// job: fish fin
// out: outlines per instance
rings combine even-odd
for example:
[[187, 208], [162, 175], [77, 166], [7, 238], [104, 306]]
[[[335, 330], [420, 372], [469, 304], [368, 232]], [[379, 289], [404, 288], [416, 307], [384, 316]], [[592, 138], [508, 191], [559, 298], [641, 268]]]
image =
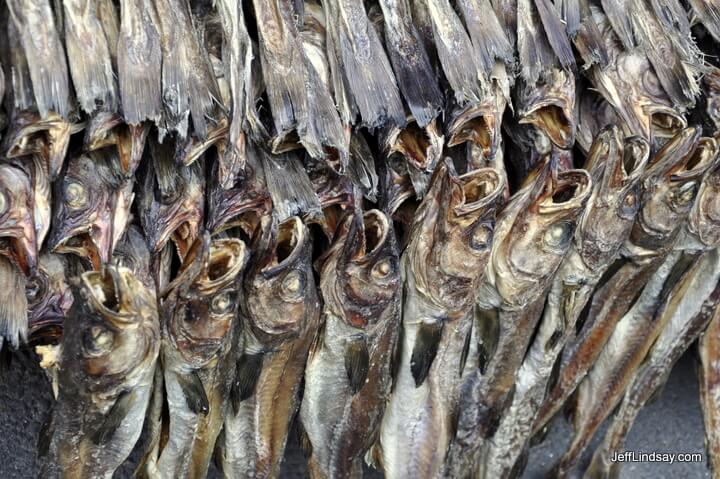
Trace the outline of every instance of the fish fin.
[[52, 440], [53, 432], [52, 424], [53, 420], [53, 413], [52, 410], [43, 423], [40, 429], [37, 444], [37, 452], [38, 458], [43, 458], [48, 454]]
[[511, 64], [513, 59], [513, 48], [489, 0], [470, 1], [464, 0], [459, 2], [472, 43], [477, 53], [476, 57], [480, 63], [480, 67], [487, 77], [491, 76], [496, 60], [500, 60], [507, 64]]
[[322, 211], [319, 200], [307, 174], [299, 158], [294, 153], [285, 153], [281, 155], [271, 155], [261, 148], [261, 156], [267, 190], [272, 198], [274, 213], [280, 223], [293, 216], [300, 216], [321, 217]]
[[477, 333], [480, 343], [478, 346], [479, 351], [478, 366], [481, 374], [485, 374], [487, 366], [495, 352], [499, 339], [499, 313], [498, 309], [487, 310], [477, 307], [475, 310], [475, 323], [478, 331]]
[[347, 175], [353, 182], [363, 193], [365, 197], [374, 202], [377, 200], [378, 184], [378, 177], [375, 166], [375, 158], [366, 140], [360, 131], [351, 135], [350, 146], [350, 153], [347, 171]]
[[27, 339], [28, 329], [27, 312], [28, 308], [25, 287], [26, 280], [24, 275], [12, 265], [10, 261], [0, 255], [0, 282], [3, 286], [0, 290], [0, 338], [4, 338], [13, 348], [19, 348]]
[[428, 374], [437, 353], [443, 330], [443, 321], [437, 321], [433, 323], [420, 323], [412, 353], [410, 366], [416, 387], [422, 385]]
[[345, 347], [344, 364], [351, 391], [353, 395], [357, 394], [364, 385], [366, 381], [369, 368], [369, 354], [365, 337], [363, 336], [352, 339]]
[[296, 423], [298, 438], [298, 442], [302, 451], [304, 455], [308, 458], [312, 455], [313, 449], [312, 443], [309, 438], [306, 431], [302, 425], [302, 421], [297, 421]]
[[577, 69], [574, 56], [566, 28], [563, 24], [561, 19], [554, 5], [548, 0], [533, 0], [540, 16], [547, 39], [554, 52], [563, 68], [568, 71], [575, 72]]
[[93, 435], [92, 440], [95, 444], [100, 445], [105, 444], [111, 440], [117, 429], [128, 415], [128, 411], [133, 406], [136, 397], [134, 392], [130, 391], [125, 391], [119, 395], [111, 408], [105, 416], [103, 422]]
[[602, 68], [606, 67], [609, 62], [609, 56], [602, 35], [598, 26], [592, 16], [587, 0], [578, 0], [580, 23], [575, 31], [567, 27], [578, 51], [584, 62], [583, 68], [586, 68], [593, 64], [597, 64]]
[[629, 15], [628, 0], [601, 0], [602, 8], [615, 33], [618, 37], [626, 50], [632, 50], [635, 46], [632, 23], [631, 19]]
[[185, 375], [178, 375], [177, 378], [183, 392], [188, 407], [193, 413], [207, 415], [209, 411], [209, 401], [203, 384], [199, 376], [196, 371], [190, 373]]
[[236, 368], [235, 378], [230, 393], [231, 403], [235, 414], [239, 413], [240, 403], [254, 395], [257, 382], [261, 373], [264, 353], [248, 354], [243, 353], [238, 360]]

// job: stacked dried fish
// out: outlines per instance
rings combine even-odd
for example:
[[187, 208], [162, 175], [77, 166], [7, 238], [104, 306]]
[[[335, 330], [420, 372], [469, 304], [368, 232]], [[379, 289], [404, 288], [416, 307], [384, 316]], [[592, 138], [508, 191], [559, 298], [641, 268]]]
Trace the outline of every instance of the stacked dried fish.
[[389, 477], [512, 477], [522, 472], [533, 435], [541, 433], [561, 408], [572, 413], [573, 440], [552, 474], [567, 477], [604, 420], [617, 411], [586, 475], [615, 478], [620, 469], [608, 459], [623, 443], [638, 412], [663, 384], [677, 359], [698, 339], [702, 362], [701, 391], [710, 463], [720, 469], [719, 371], [720, 227], [720, 69], [714, 54], [720, 41], [720, 8], [715, 2], [664, 0], [269, 0], [7, 0], [0, 10], [0, 264], [0, 348], [36, 347], [57, 399], [38, 446], [43, 477], [111, 477], [137, 444], [141, 450], [140, 478], [205, 477], [213, 460], [224, 477], [278, 478], [289, 437], [297, 429], [311, 478], [361, 478], [365, 462]]

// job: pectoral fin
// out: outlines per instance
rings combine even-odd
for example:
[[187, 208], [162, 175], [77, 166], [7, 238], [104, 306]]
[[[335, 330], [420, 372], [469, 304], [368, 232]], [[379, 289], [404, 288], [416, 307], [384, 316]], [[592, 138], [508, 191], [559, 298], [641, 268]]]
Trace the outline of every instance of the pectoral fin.
[[231, 403], [235, 414], [238, 413], [241, 402], [251, 397], [255, 392], [255, 388], [262, 369], [263, 357], [263, 353], [247, 354], [243, 353], [238, 360], [237, 364], [236, 375], [231, 391]]
[[200, 378], [196, 372], [193, 372], [187, 375], [178, 376], [178, 381], [182, 389], [188, 407], [193, 413], [207, 415], [209, 411], [209, 402], [204, 387]]
[[411, 359], [411, 371], [417, 388], [422, 385], [428, 374], [437, 353], [440, 340], [442, 336], [443, 322], [436, 322], [434, 323], [421, 323], [416, 337]]
[[135, 400], [135, 393], [130, 391], [124, 391], [117, 399], [105, 417], [100, 427], [95, 432], [92, 437], [93, 443], [100, 445], [107, 443], [111, 439], [122, 422], [127, 416]]
[[369, 353], [364, 335], [349, 341], [345, 348], [345, 368], [353, 396], [362, 388], [366, 381], [369, 367]]

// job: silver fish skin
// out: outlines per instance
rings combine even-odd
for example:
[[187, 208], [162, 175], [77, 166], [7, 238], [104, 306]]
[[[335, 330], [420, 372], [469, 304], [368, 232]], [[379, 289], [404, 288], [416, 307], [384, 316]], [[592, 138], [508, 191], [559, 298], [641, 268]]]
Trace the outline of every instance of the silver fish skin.
[[663, 386], [676, 362], [707, 327], [713, 317], [720, 301], [720, 259], [716, 248], [704, 254], [693, 268], [688, 277], [674, 287], [658, 314], [669, 318], [660, 317], [654, 320], [665, 325], [651, 349], [635, 374], [627, 389], [600, 446], [595, 450], [592, 460], [585, 474], [586, 478], [619, 478], [621, 463], [614, 463], [609, 460], [615, 451], [622, 450], [626, 438], [640, 410]]
[[617, 256], [624, 241], [628, 237], [639, 206], [640, 181], [649, 156], [649, 145], [643, 139], [631, 138], [623, 141], [619, 130], [615, 126], [603, 130], [596, 138], [585, 166], [593, 178], [593, 192], [575, 233], [573, 243], [553, 279], [537, 333], [517, 374], [515, 394], [485, 452], [482, 469], [485, 477], [509, 477], [531, 435], [534, 417], [543, 399], [553, 367], [566, 342], [573, 336], [575, 325], [601, 276]]
[[720, 307], [715, 307], [710, 322], [700, 338], [698, 346], [700, 361], [699, 375], [700, 399], [704, 418], [706, 447], [709, 458], [708, 462], [711, 466], [714, 475], [720, 470], [720, 430], [718, 416], [718, 412], [720, 405], [719, 397], [720, 381], [720, 363], [718, 359], [720, 355]]
[[163, 316], [163, 336], [162, 353], [164, 380], [169, 415], [168, 442], [160, 447], [157, 469], [161, 478], [179, 477], [198, 478], [206, 477], [217, 439], [224, 421], [234, 370], [232, 346], [239, 331], [238, 309], [242, 299], [242, 273], [250, 255], [244, 243], [237, 239], [211, 239], [207, 233], [196, 241], [183, 264], [183, 269], [163, 294], [164, 298], [160, 308]]
[[140, 435], [149, 399], [159, 349], [160, 331], [156, 301], [154, 290], [145, 288], [127, 269], [107, 266], [100, 271], [83, 273], [74, 291], [75, 301], [65, 322], [59, 368], [59, 395], [51, 416], [40, 439], [41, 477], [58, 478], [83, 477], [111, 478], [119, 466], [127, 459]]
[[384, 36], [389, 55], [400, 90], [407, 103], [411, 113], [421, 128], [426, 127], [438, 115], [443, 103], [443, 95], [438, 84], [430, 58], [417, 28], [414, 24], [409, 0], [382, 0], [380, 4], [385, 25]]
[[189, 0], [155, 0], [156, 18], [159, 26], [162, 55], [162, 99], [164, 107], [164, 116], [160, 131], [163, 136], [166, 131], [175, 131], [183, 139], [187, 136], [190, 117], [192, 120], [192, 131], [200, 140], [204, 140], [222, 118], [219, 106], [221, 98], [215, 78], [210, 70], [206, 52], [201, 44], [192, 18]]
[[473, 328], [477, 328], [478, 358], [461, 386], [457, 432], [450, 449], [444, 473], [446, 478], [470, 474], [472, 465], [480, 466], [480, 455], [486, 440], [495, 434], [503, 413], [512, 399], [516, 374], [521, 365], [535, 327], [540, 318], [545, 296], [552, 283], [552, 278], [570, 248], [575, 229], [584, 211], [593, 189], [591, 176], [583, 170], [554, 171], [554, 161], [549, 161], [536, 167], [529, 177], [526, 186], [515, 194], [499, 219], [491, 253], [484, 279], [478, 291]]
[[620, 319], [631, 307], [639, 292], [637, 286], [646, 283], [671, 250], [694, 203], [701, 179], [714, 162], [714, 142], [700, 139], [700, 131], [696, 128], [687, 128], [674, 137], [664, 148], [653, 156], [644, 173], [639, 211], [629, 237], [621, 249], [621, 256], [608, 269], [595, 290], [587, 317], [575, 338], [571, 339], [562, 354], [559, 376], [554, 387], [549, 391], [535, 420], [532, 432], [537, 432], [544, 427], [561, 407], [592, 366]]
[[309, 475], [315, 478], [340, 478], [359, 477], [362, 473], [362, 459], [374, 442], [391, 388], [391, 364], [400, 323], [401, 285], [399, 255], [391, 221], [387, 215], [377, 210], [369, 210], [363, 214], [359, 211], [348, 214], [336, 233], [334, 243], [322, 258], [320, 289], [324, 298], [323, 325], [311, 349], [305, 371], [304, 392], [299, 416], [305, 440], [309, 445]]
[[393, 389], [382, 423], [378, 443], [373, 455], [387, 478], [408, 477], [439, 477], [447, 448], [451, 439], [459, 383], [463, 367], [463, 353], [472, 323], [470, 314], [476, 290], [489, 257], [494, 234], [496, 212], [502, 202], [504, 187], [502, 178], [498, 172], [489, 168], [474, 170], [458, 177], [449, 159], [441, 163], [435, 171], [428, 193], [415, 214], [409, 241], [401, 258], [404, 277], [403, 324]]
[[280, 224], [269, 216], [262, 219], [262, 224], [253, 244], [254, 259], [251, 263], [245, 279], [243, 317], [245, 326], [234, 355], [236, 370], [230, 396], [230, 408], [225, 417], [224, 436], [218, 447], [218, 462], [224, 477], [277, 478], [292, 420], [299, 406], [300, 387], [309, 349], [319, 326], [321, 309], [311, 268], [311, 237], [308, 229], [299, 217], [292, 217]]
[[[589, 71], [589, 77], [593, 85], [599, 92], [613, 107], [622, 121], [623, 128], [627, 135], [639, 135], [654, 145], [656, 139], [666, 139], [673, 136], [686, 126], [686, 121], [666, 92], [650, 62], [642, 53], [634, 49], [624, 50], [607, 18], [601, 11], [593, 10], [593, 16], [599, 27], [603, 36], [610, 60], [606, 69], [594, 65]], [[629, 80], [634, 78], [642, 78], [641, 82]]]
[[[324, 3], [327, 28], [327, 44], [333, 85], [342, 120], [346, 124], [354, 124], [355, 110], [360, 114], [362, 125], [372, 128], [383, 126], [389, 123], [403, 125], [405, 121], [405, 115], [399, 90], [390, 62], [385, 53], [377, 31], [369, 21], [363, 2], [358, 0], [328, 0]], [[348, 105], [344, 105], [337, 97], [339, 91], [347, 92]]]
[[286, 151], [283, 147], [287, 142], [287, 137], [296, 133], [301, 143], [314, 158], [323, 159], [326, 149], [336, 150], [345, 163], [348, 149], [343, 123], [349, 124], [349, 120], [340, 116], [335, 106], [340, 104], [337, 88], [334, 101], [320, 74], [315, 70], [303, 49], [295, 17], [297, 13], [289, 0], [277, 0], [267, 1], [255, 0], [253, 4], [257, 20], [261, 62], [264, 82], [273, 118], [275, 130], [272, 143], [274, 153]]
[[160, 25], [152, 0], [120, 0], [121, 24], [117, 48], [118, 62], [118, 84], [122, 107], [123, 117], [128, 124], [137, 125], [146, 120], [160, 124], [163, 109], [162, 94], [162, 57]]
[[56, 26], [49, 0], [8, 0], [7, 5], [12, 19], [20, 35], [21, 42], [27, 58], [37, 107], [42, 118], [47, 118], [50, 112], [54, 112], [66, 120], [71, 112], [71, 97], [70, 84], [64, 48]]
[[110, 111], [115, 111], [118, 105], [117, 91], [109, 45], [98, 16], [97, 2], [90, 0], [63, 0], [65, 45], [67, 50], [70, 71], [78, 101], [82, 109], [89, 114], [99, 109]]

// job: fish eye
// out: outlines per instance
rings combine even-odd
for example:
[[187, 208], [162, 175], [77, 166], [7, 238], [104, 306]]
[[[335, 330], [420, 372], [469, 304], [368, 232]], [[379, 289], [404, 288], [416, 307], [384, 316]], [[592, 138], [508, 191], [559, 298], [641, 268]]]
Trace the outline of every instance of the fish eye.
[[9, 207], [9, 201], [6, 195], [5, 194], [0, 192], [0, 215], [2, 215], [8, 211]]
[[114, 343], [114, 333], [106, 328], [95, 325], [84, 331], [82, 340], [83, 348], [87, 356], [95, 357], [104, 355], [111, 351]]
[[488, 249], [491, 246], [494, 234], [493, 228], [488, 223], [481, 223], [475, 227], [475, 228], [472, 232], [470, 239], [470, 245], [473, 250], [480, 251]]
[[304, 288], [305, 282], [304, 274], [301, 271], [293, 270], [286, 275], [282, 282], [281, 288], [283, 293], [286, 298], [297, 298], [302, 292]]
[[559, 222], [550, 226], [545, 233], [543, 239], [544, 244], [555, 250], [563, 250], [567, 248], [571, 240], [573, 232], [573, 227], [571, 223], [567, 222]]
[[395, 269], [393, 264], [391, 260], [387, 259], [382, 261], [381, 261], [374, 265], [371, 271], [371, 277], [378, 279], [383, 279], [389, 276]]
[[621, 216], [626, 217], [632, 217], [637, 212], [639, 204], [637, 196], [634, 192], [630, 192], [624, 197], [622, 202], [620, 206], [620, 212]]
[[74, 209], [80, 208], [86, 205], [87, 201], [87, 194], [86, 190], [82, 184], [76, 182], [72, 182], [67, 184], [65, 188], [65, 201], [68, 206]]
[[222, 292], [215, 295], [212, 299], [210, 305], [211, 312], [218, 315], [227, 313], [231, 311], [234, 305], [234, 301], [229, 292]]

